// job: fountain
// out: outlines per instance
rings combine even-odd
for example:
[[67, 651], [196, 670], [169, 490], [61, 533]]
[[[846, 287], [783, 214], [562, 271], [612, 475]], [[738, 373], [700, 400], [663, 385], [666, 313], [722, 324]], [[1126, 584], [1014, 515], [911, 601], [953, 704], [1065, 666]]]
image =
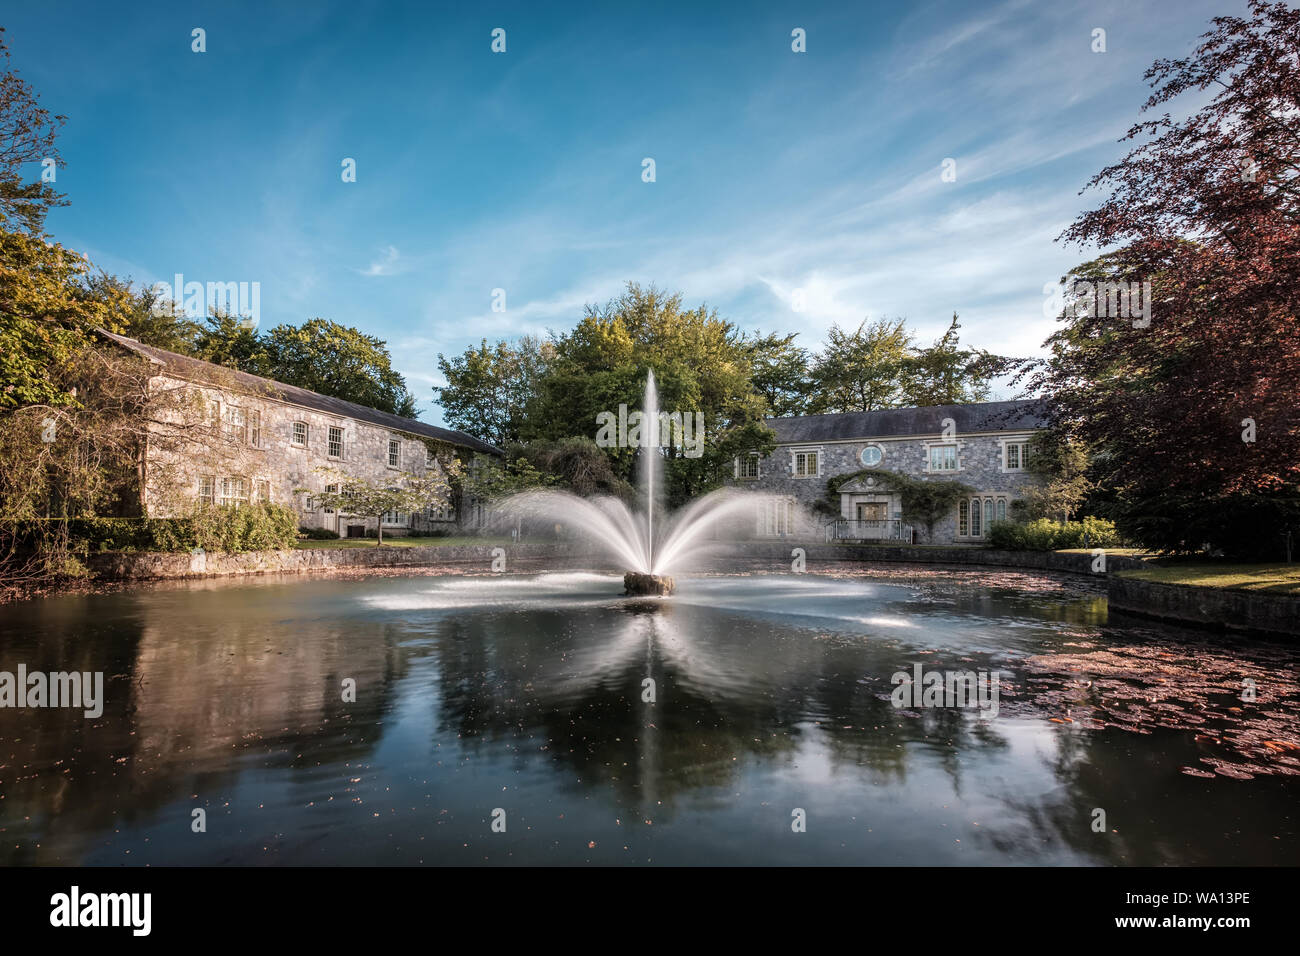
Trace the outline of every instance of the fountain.
[[646, 501], [644, 514], [636, 514], [622, 501], [614, 497], [584, 498], [564, 491], [540, 490], [513, 495], [498, 506], [503, 513], [543, 517], [581, 532], [593, 545], [620, 562], [625, 570], [624, 587], [626, 595], [663, 597], [673, 593], [676, 581], [668, 572], [687, 567], [709, 547], [708, 533], [722, 522], [750, 514], [761, 497], [725, 488], [703, 496], [672, 515], [661, 516], [663, 457], [660, 453], [661, 422], [655, 376], [650, 370], [644, 394], [640, 434], [639, 490]]

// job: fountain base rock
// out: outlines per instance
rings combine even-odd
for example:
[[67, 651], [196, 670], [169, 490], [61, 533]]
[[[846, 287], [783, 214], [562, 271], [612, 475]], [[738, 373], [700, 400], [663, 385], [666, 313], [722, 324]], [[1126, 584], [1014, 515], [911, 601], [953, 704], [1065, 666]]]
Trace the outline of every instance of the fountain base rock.
[[626, 572], [624, 578], [625, 594], [631, 596], [667, 596], [673, 593], [675, 586], [674, 580], [671, 576], [640, 573], [634, 572]]

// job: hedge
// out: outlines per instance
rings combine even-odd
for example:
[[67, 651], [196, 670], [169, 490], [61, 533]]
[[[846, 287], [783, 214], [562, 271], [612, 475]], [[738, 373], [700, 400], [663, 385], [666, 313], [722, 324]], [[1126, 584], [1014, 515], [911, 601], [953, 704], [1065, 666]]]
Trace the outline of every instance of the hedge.
[[996, 521], [989, 526], [987, 539], [990, 546], [1001, 549], [1042, 551], [1092, 547], [1119, 547], [1125, 544], [1112, 521], [1093, 517], [1085, 517], [1081, 521], [1060, 523], [1043, 518], [1023, 523], [1012, 521]]
[[142, 518], [89, 517], [35, 520], [12, 523], [3, 529], [19, 544], [37, 550], [54, 536], [60, 536], [66, 527], [69, 550], [76, 554], [152, 551], [175, 552], [195, 550], [237, 552], [293, 548], [298, 536], [298, 516], [292, 509], [272, 503], [257, 503], [237, 508], [210, 507], [181, 518]]

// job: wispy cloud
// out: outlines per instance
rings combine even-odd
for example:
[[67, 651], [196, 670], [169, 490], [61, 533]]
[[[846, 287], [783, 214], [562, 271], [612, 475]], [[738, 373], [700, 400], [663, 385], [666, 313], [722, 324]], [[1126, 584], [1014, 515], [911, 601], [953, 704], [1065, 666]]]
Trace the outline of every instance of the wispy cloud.
[[382, 250], [383, 254], [381, 258], [371, 262], [369, 266], [363, 270], [359, 270], [361, 274], [369, 277], [390, 276], [397, 274], [400, 268], [401, 254], [395, 246], [389, 245]]

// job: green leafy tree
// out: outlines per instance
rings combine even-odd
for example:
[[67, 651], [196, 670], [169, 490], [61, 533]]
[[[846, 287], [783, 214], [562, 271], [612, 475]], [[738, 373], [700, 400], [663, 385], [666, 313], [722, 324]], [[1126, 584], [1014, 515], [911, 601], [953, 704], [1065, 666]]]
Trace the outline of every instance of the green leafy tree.
[[[732, 473], [732, 457], [751, 449], [767, 453], [774, 446], [773, 435], [763, 422], [768, 402], [754, 387], [751, 344], [735, 326], [704, 306], [686, 310], [680, 294], [629, 283], [625, 291], [602, 306], [590, 306], [572, 333], [553, 337], [555, 356], [542, 380], [524, 431], [525, 440], [552, 440], [576, 436], [594, 436], [599, 413], [616, 414], [621, 404], [639, 410], [648, 370], [653, 369], [657, 378], [661, 410], [704, 415], [703, 444], [698, 457], [688, 457], [686, 444], [675, 440], [666, 451], [665, 477], [670, 504], [677, 504], [715, 488]], [[620, 477], [632, 478], [638, 448], [604, 448]]]
[[814, 413], [863, 412], [898, 406], [905, 401], [903, 374], [908, 365], [914, 339], [902, 319], [880, 319], [868, 324], [865, 320], [851, 333], [834, 324], [829, 330], [825, 347], [817, 354], [811, 375], [813, 387], [808, 409]]
[[159, 294], [152, 286], [137, 287], [131, 282], [101, 271], [87, 278], [86, 287], [89, 294], [102, 300], [108, 305], [116, 319], [118, 332], [147, 344], [182, 354], [196, 354], [197, 340], [203, 329], [202, 324], [190, 318], [176, 302]]
[[559, 480], [557, 476], [549, 474], [534, 466], [525, 456], [517, 455], [506, 460], [495, 460], [481, 457], [462, 481], [464, 491], [481, 501], [494, 501], [525, 491], [555, 485]]
[[[30, 86], [10, 67], [10, 55], [0, 27], [0, 225], [34, 236], [43, 235], [45, 217], [51, 208], [68, 204], [44, 178], [48, 170], [56, 171], [62, 164], [55, 142], [58, 130], [67, 119], [40, 106], [38, 97]], [[41, 170], [41, 177], [29, 183], [23, 175], [23, 167], [36, 164]]]
[[917, 407], [982, 402], [988, 399], [990, 392], [989, 382], [1008, 368], [1009, 360], [978, 349], [963, 348], [960, 343], [958, 315], [954, 312], [950, 325], [944, 334], [929, 348], [912, 348], [902, 368], [902, 390], [905, 405]]
[[403, 377], [392, 368], [390, 354], [383, 340], [327, 319], [314, 318], [300, 326], [280, 325], [269, 330], [264, 340], [274, 378], [287, 383], [406, 417], [415, 417], [417, 409]]
[[1087, 499], [1094, 486], [1087, 476], [1089, 456], [1081, 443], [1071, 439], [1061, 431], [1049, 428], [1037, 432], [1029, 442], [1027, 470], [1041, 480], [1041, 484], [1028, 484], [1022, 488], [1020, 499], [1014, 503], [1015, 510], [1029, 520], [1045, 518], [1065, 524]]
[[295, 488], [295, 493], [310, 495], [318, 506], [347, 515], [377, 519], [377, 547], [383, 544], [382, 514], [393, 512], [411, 513], [431, 508], [445, 508], [452, 502], [454, 482], [460, 480], [461, 468], [459, 461], [451, 458], [422, 476], [403, 471], [398, 478], [387, 477], [382, 481], [361, 478], [330, 468], [315, 469], [333, 491], [314, 491], [304, 488]]
[[267, 344], [254, 325], [226, 312], [214, 310], [205, 320], [195, 336], [191, 354], [224, 367], [266, 377], [277, 377]]
[[747, 342], [752, 370], [751, 375], [753, 387], [766, 401], [769, 416], [784, 417], [806, 414], [814, 391], [814, 383], [810, 380], [808, 372], [812, 359], [808, 351], [794, 344], [796, 333], [786, 334], [773, 333], [754, 337]]
[[634, 500], [636, 492], [632, 485], [614, 471], [610, 460], [590, 437], [572, 437], [550, 442], [539, 442], [525, 448], [520, 453], [539, 467], [543, 473], [553, 478], [555, 482], [582, 496], [601, 495], [612, 495], [630, 502]]
[[418, 410], [402, 376], [392, 368], [391, 357], [384, 340], [328, 319], [315, 318], [299, 326], [280, 324], [264, 333], [242, 318], [214, 310], [196, 336], [193, 354], [207, 361], [402, 416], [415, 418]]
[[444, 411], [444, 419], [451, 426], [500, 448], [520, 440], [528, 410], [554, 350], [551, 345], [531, 336], [525, 336], [514, 342], [499, 341], [492, 347], [483, 339], [479, 346], [449, 359], [440, 353], [437, 364], [448, 385], [433, 388]]

